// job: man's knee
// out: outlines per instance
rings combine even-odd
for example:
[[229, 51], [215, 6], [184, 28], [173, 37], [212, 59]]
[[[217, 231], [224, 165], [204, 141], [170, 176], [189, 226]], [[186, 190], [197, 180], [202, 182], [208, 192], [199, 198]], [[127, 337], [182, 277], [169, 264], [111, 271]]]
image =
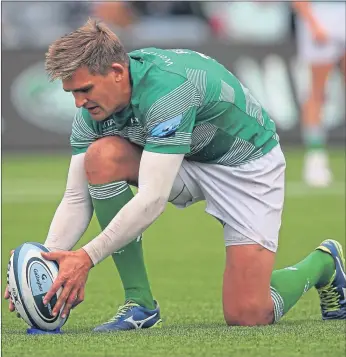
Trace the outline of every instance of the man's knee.
[[85, 156], [85, 170], [89, 183], [94, 184], [101, 184], [116, 181], [120, 181], [137, 182], [138, 178], [139, 165], [141, 156], [141, 149], [128, 141], [127, 140], [117, 136], [111, 136], [99, 139], [90, 145]]
[[223, 306], [225, 319], [228, 325], [239, 325], [243, 326], [266, 325], [272, 323], [273, 319], [273, 301], [271, 297], [270, 286], [270, 282], [275, 258], [275, 254], [258, 244], [250, 244], [248, 245], [231, 245], [226, 247], [226, 265], [224, 274], [223, 293]]
[[255, 300], [251, 300], [243, 299], [240, 303], [227, 306], [224, 306], [224, 317], [227, 325], [232, 326], [246, 326], [267, 325], [272, 323], [274, 319], [273, 305], [271, 300], [267, 302], [269, 303], [261, 304]]

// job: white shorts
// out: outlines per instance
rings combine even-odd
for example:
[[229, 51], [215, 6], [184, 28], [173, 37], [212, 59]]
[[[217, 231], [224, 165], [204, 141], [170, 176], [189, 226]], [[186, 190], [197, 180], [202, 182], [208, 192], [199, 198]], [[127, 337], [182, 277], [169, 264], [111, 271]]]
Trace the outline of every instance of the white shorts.
[[284, 200], [284, 180], [286, 163], [279, 144], [272, 151], [260, 158], [249, 163], [234, 167], [211, 164], [206, 164], [184, 160], [172, 190], [169, 201], [179, 208], [184, 208], [194, 203], [202, 200], [206, 200], [206, 212], [215, 217], [224, 224], [225, 245], [240, 244], [248, 244], [253, 241], [274, 252], [277, 250], [279, 233]]
[[305, 62], [311, 64], [336, 64], [345, 55], [346, 47], [346, 6], [345, 2], [333, 3], [328, 2], [318, 3], [311, 2], [311, 6], [313, 14], [321, 25], [327, 32], [329, 39], [329, 41], [324, 44], [317, 43], [314, 39], [306, 21], [300, 18], [297, 19], [297, 45], [298, 57]]

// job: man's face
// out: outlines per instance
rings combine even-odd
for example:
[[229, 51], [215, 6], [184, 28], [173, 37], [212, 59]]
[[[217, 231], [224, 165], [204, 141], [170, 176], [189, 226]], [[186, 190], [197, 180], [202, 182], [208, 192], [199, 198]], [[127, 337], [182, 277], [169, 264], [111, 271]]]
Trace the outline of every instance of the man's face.
[[80, 67], [74, 72], [71, 78], [62, 81], [64, 90], [72, 93], [75, 99], [75, 103], [78, 108], [83, 107], [87, 109], [94, 120], [98, 121], [102, 121], [112, 114], [121, 110], [128, 105], [131, 94], [131, 89], [128, 76], [128, 69], [119, 64], [115, 64], [106, 75], [95, 74], [97, 75], [92, 75], [86, 67]]

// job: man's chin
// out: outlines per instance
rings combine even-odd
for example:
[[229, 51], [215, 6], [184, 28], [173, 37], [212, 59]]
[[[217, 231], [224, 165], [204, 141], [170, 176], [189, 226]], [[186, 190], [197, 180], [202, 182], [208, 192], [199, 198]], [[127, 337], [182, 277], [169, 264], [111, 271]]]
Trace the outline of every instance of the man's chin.
[[94, 114], [90, 113], [91, 118], [96, 121], [102, 121], [104, 120], [109, 116], [107, 115], [103, 112], [104, 113], [100, 113]]

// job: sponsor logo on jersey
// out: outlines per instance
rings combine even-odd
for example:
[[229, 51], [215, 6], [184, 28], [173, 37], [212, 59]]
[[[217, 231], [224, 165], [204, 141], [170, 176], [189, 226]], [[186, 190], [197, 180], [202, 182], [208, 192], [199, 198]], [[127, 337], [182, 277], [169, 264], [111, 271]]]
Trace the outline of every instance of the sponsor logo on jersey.
[[114, 125], [115, 125], [115, 120], [112, 118], [105, 120], [102, 124], [102, 128], [105, 129], [110, 127]]
[[139, 51], [145, 54], [152, 55], [153, 55], [158, 57], [162, 59], [166, 64], [166, 66], [169, 66], [174, 64], [174, 61], [173, 63], [172, 59], [165, 55], [164, 54], [153, 51], [148, 51], [144, 49], [143, 49]]
[[139, 125], [139, 119], [135, 117], [134, 117], [130, 119], [130, 122], [132, 126]]
[[[116, 120], [113, 118], [115, 116], [112, 116], [112, 118], [108, 119], [105, 120], [102, 124], [102, 129], [108, 129], [114, 126], [116, 126]], [[140, 125], [139, 119], [135, 117], [131, 117], [128, 122], [129, 126], [136, 126]]]
[[174, 118], [168, 120], [159, 124], [152, 129], [151, 134], [154, 137], [158, 137], [162, 138], [172, 136], [176, 131], [180, 124], [182, 120], [182, 114], [180, 114], [180, 115]]

